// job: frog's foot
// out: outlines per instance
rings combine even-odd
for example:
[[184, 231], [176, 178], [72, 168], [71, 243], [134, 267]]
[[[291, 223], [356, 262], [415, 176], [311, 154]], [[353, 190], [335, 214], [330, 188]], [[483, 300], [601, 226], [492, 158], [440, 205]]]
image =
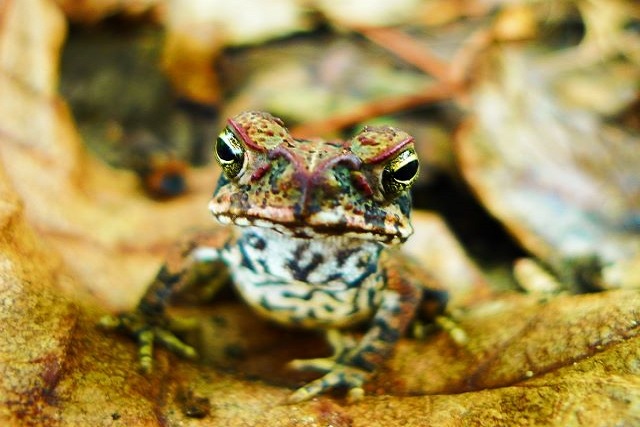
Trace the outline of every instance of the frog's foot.
[[288, 403], [296, 403], [305, 401], [336, 387], [346, 387], [349, 389], [348, 396], [350, 400], [359, 400], [364, 394], [362, 386], [369, 376], [370, 373], [362, 369], [333, 361], [332, 365], [324, 376], [305, 385], [291, 394], [287, 400]]
[[462, 347], [467, 344], [468, 340], [467, 333], [459, 326], [457, 321], [450, 315], [440, 315], [435, 318], [435, 323], [453, 339], [455, 343]]
[[305, 359], [295, 359], [288, 364], [290, 368], [302, 371], [317, 371], [326, 375], [305, 385], [294, 392], [288, 399], [288, 403], [296, 403], [304, 401], [333, 388], [343, 386], [349, 388], [349, 400], [356, 400], [365, 395], [362, 386], [370, 374], [364, 370], [346, 363], [343, 360], [348, 353], [355, 348], [357, 343], [353, 337], [343, 334], [337, 330], [327, 330], [327, 339], [334, 351], [333, 355], [325, 358]]
[[138, 345], [138, 357], [141, 370], [146, 373], [150, 373], [153, 369], [153, 352], [154, 344], [157, 342], [164, 346], [171, 351], [185, 358], [192, 359], [197, 358], [197, 353], [194, 348], [182, 342], [174, 333], [195, 328], [195, 323], [185, 319], [175, 319], [163, 318], [161, 322], [150, 322], [148, 318], [139, 312], [129, 312], [114, 316], [110, 315], [104, 316], [100, 319], [99, 324], [103, 328], [111, 330], [121, 330], [136, 338]]
[[356, 340], [351, 336], [343, 333], [335, 329], [328, 329], [325, 338], [333, 349], [333, 355], [325, 358], [307, 359], [295, 359], [288, 363], [288, 366], [292, 369], [303, 371], [308, 371], [329, 372], [334, 365], [347, 353], [351, 350], [354, 349], [357, 344]]

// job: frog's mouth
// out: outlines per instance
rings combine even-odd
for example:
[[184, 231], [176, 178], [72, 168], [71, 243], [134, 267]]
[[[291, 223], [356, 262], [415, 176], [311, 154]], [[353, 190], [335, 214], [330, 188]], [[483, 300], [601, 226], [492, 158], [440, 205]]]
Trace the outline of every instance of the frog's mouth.
[[235, 216], [219, 213], [213, 213], [217, 220], [223, 224], [231, 224], [242, 227], [257, 227], [271, 229], [287, 236], [305, 239], [336, 237], [345, 237], [368, 241], [375, 241], [390, 245], [395, 245], [403, 242], [414, 232], [409, 224], [388, 224], [386, 228], [376, 227], [371, 224], [367, 227], [356, 223], [350, 224], [346, 222], [333, 222], [322, 219], [320, 224], [313, 221], [297, 222], [279, 222], [259, 217]]

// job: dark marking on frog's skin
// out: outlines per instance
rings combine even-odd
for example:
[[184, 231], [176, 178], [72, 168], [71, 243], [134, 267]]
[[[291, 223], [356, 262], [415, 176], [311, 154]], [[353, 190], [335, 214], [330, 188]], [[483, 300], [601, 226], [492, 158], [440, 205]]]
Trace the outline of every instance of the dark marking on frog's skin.
[[389, 342], [394, 342], [400, 338], [400, 334], [383, 319], [376, 319], [373, 323], [372, 327], [376, 327], [380, 329], [379, 337], [382, 341]]
[[[373, 373], [377, 368], [377, 364], [373, 363], [369, 361], [364, 357], [364, 353], [360, 354], [355, 354], [350, 360], [350, 364], [359, 368], [369, 373]], [[372, 347], [367, 347], [365, 351], [369, 352], [375, 351]]]
[[241, 257], [241, 261], [240, 266], [249, 270], [253, 272], [257, 272], [258, 271], [255, 266], [248, 254], [244, 244], [244, 241], [239, 241], [238, 244], [238, 248], [240, 252]]
[[410, 216], [412, 202], [410, 193], [407, 193], [407, 194], [400, 196], [396, 201], [400, 209], [400, 212], [404, 215], [408, 217]]
[[359, 268], [364, 268], [370, 265], [370, 261], [366, 258], [364, 257], [360, 257], [357, 262], [356, 266]]
[[[371, 306], [375, 305], [376, 292], [374, 289], [370, 289], [366, 292], [368, 292], [367, 297], [368, 304]], [[380, 280], [380, 277], [377, 279]]]
[[264, 250], [267, 246], [267, 242], [261, 237], [255, 234], [251, 233], [247, 233], [246, 232], [244, 241], [245, 241], [252, 247], [258, 250]]
[[287, 264], [288, 269], [292, 272], [294, 279], [302, 281], [307, 281], [310, 274], [314, 272], [319, 265], [323, 262], [324, 258], [323, 254], [317, 253], [313, 253], [311, 256], [311, 260], [305, 265], [300, 265], [300, 259], [297, 258], [289, 261]]
[[385, 222], [386, 216], [386, 212], [378, 207], [371, 207], [365, 211], [364, 214], [365, 221], [370, 224], [372, 224], [376, 227], [383, 227]]
[[361, 258], [356, 266], [363, 272], [360, 276], [350, 281], [346, 281], [347, 289], [359, 287], [362, 282], [366, 279], [372, 276], [375, 281], [382, 282], [382, 276], [374, 274], [378, 272], [377, 257], [375, 257], [368, 262], [364, 262]]
[[335, 309], [332, 305], [328, 304], [324, 304], [323, 307], [324, 310], [329, 313], [333, 313]]
[[336, 301], [340, 300], [338, 294], [326, 289], [317, 288], [315, 289], [309, 289], [306, 293], [300, 294], [295, 293], [287, 291], [282, 291], [282, 296], [286, 298], [291, 298], [289, 299], [294, 300], [301, 299], [299, 300], [309, 301], [313, 299], [317, 294], [322, 294]]
[[307, 281], [310, 274], [313, 273], [324, 260], [324, 256], [320, 253], [311, 253], [311, 259], [307, 261], [304, 265], [301, 262], [303, 257], [307, 251], [309, 251], [309, 242], [305, 242], [299, 245], [298, 245], [291, 257], [286, 264], [287, 269], [291, 272], [294, 279], [301, 281]]

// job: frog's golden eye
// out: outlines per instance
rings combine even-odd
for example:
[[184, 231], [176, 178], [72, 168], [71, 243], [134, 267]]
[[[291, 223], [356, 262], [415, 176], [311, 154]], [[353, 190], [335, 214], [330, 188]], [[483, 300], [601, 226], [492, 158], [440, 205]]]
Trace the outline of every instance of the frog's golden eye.
[[414, 183], [418, 176], [419, 172], [419, 162], [415, 150], [411, 148], [402, 152], [388, 163], [383, 171], [382, 178], [382, 183], [385, 194], [389, 197], [393, 197], [406, 190]]
[[239, 175], [244, 165], [245, 149], [232, 131], [227, 128], [219, 134], [215, 144], [215, 153], [216, 159], [222, 168], [224, 174], [228, 179], [232, 179]]

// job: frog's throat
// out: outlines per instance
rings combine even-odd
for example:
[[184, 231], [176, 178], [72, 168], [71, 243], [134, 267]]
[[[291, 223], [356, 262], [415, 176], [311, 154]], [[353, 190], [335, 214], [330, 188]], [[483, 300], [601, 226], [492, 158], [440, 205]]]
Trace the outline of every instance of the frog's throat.
[[275, 230], [258, 227], [245, 227], [235, 244], [222, 251], [228, 265], [232, 266], [233, 279], [240, 294], [257, 312], [269, 319], [287, 326], [318, 329], [351, 327], [371, 318], [383, 295], [381, 291], [386, 286], [385, 275], [381, 273], [380, 257], [384, 247], [382, 243], [339, 236], [333, 236], [323, 239], [297, 238], [281, 234]]

